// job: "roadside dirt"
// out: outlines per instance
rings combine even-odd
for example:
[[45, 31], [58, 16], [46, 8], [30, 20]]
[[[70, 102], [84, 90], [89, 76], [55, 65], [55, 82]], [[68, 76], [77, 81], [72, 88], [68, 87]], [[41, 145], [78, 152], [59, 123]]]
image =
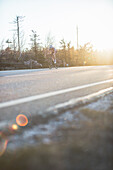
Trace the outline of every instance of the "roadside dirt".
[[9, 141], [6, 152], [0, 158], [0, 170], [21, 170], [25, 169], [30, 170], [50, 170], [48, 169], [57, 170], [113, 170], [113, 94], [110, 94], [92, 103], [83, 106], [79, 108], [74, 108], [61, 113], [52, 114], [44, 115], [39, 115], [31, 119], [28, 125], [25, 129], [21, 128], [14, 134], [9, 134], [8, 139]]

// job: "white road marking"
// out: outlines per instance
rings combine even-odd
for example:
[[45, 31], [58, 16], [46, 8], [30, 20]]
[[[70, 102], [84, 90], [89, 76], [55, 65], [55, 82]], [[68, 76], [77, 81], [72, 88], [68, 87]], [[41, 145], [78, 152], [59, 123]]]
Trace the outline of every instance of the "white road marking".
[[21, 104], [28, 102], [30, 102], [41, 99], [50, 97], [58, 95], [65, 93], [76, 91], [81, 89], [90, 87], [103, 84], [113, 82], [113, 79], [108, 79], [110, 80], [107, 80], [99, 82], [88, 84], [80, 86], [70, 88], [56, 91], [50, 92], [43, 94], [32, 96], [27, 97], [14, 100], [13, 100], [6, 102], [0, 103], [0, 108], [3, 108], [16, 105]]
[[[0, 76], [1, 78], [6, 77], [11, 77], [20, 76], [20, 77], [25, 75], [26, 73], [32, 73], [30, 74], [40, 72], [45, 71], [43, 72], [50, 70], [47, 68], [43, 68], [41, 69], [31, 69], [17, 70], [0, 71]], [[87, 69], [88, 69], [88, 70], [92, 68], [93, 69], [94, 69], [109, 68], [107, 67], [109, 66], [80, 66], [76, 67], [59, 67], [58, 71], [59, 69], [62, 70], [74, 70], [85, 69], [83, 70]], [[108, 71], [113, 71], [113, 69], [109, 69], [111, 70], [105, 70]], [[20, 75], [21, 73], [24, 74], [24, 75]], [[10, 75], [7, 75], [8, 74]]]
[[15, 78], [22, 77], [35, 76], [39, 77], [37, 76], [44, 74], [45, 75], [49, 73], [45, 71], [43, 72], [38, 72], [38, 75], [35, 71], [34, 75], [33, 73], [23, 74], [18, 74], [20, 75], [16, 74], [18, 75], [14, 75], [4, 76], [0, 78], [10, 78], [17, 77]]
[[16, 77], [16, 78], [20, 77], [31, 76], [37, 76], [38, 78], [38, 75], [36, 74], [29, 74], [31, 73], [27, 74], [15, 75], [5, 76], [1, 78], [11, 78]]
[[[39, 73], [39, 71], [35, 72], [37, 71], [33, 72], [26, 73], [28, 72], [26, 72], [22, 74], [18, 74], [10, 75], [4, 75], [0, 76], [0, 78], [11, 78], [16, 77], [16, 78], [20, 77], [31, 76], [38, 76], [40, 74], [40, 75], [45, 74], [47, 74], [46, 70], [43, 72], [42, 73], [43, 69], [41, 72], [41, 69]], [[37, 73], [38, 73], [38, 74], [37, 75]]]
[[80, 97], [76, 99], [72, 99], [66, 102], [58, 104], [54, 106], [48, 108], [47, 111], [50, 111], [58, 109], [62, 109], [63, 108], [64, 109], [68, 107], [68, 108], [72, 106], [77, 106], [81, 104], [85, 104], [89, 102], [90, 101], [91, 102], [100, 97], [106, 94], [109, 94], [112, 90], [113, 92], [113, 87], [110, 87], [99, 91], [95, 93], [90, 94], [82, 97]]
[[22, 70], [9, 70], [5, 71], [7, 70], [3, 71], [0, 71], [0, 73], [4, 74], [9, 73], [14, 73], [12, 72], [17, 73], [22, 72], [20, 73], [25, 72], [34, 72], [46, 70], [47, 69], [24, 69]]
[[[82, 105], [83, 104], [87, 104], [87, 103], [95, 101], [95, 100], [100, 98], [100, 97], [110, 93], [113, 92], [113, 87], [109, 87], [111, 88], [107, 88], [99, 91], [95, 93], [90, 94], [82, 97], [80, 97], [76, 99], [70, 99], [69, 101], [62, 103], [56, 105], [48, 108], [47, 107], [46, 111], [43, 113], [52, 112], [52, 115], [55, 111], [55, 114], [59, 112], [57, 111], [61, 111], [63, 109], [71, 108]], [[0, 128], [6, 128], [7, 126], [7, 120], [0, 122]], [[13, 122], [10, 121], [11, 125]]]

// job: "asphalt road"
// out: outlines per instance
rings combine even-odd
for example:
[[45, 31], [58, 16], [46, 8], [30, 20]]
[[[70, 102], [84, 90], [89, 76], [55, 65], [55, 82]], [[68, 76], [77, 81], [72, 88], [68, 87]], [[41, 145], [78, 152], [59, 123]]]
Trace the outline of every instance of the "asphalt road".
[[17, 114], [23, 113], [27, 113], [31, 115], [36, 114], [43, 113], [48, 108], [57, 104], [65, 102], [73, 98], [76, 98], [85, 96], [91, 94], [100, 90], [105, 89], [109, 87], [113, 87], [113, 66], [87, 66], [89, 67], [84, 66], [84, 67], [63, 68], [48, 70], [50, 69], [27, 70], [1, 71], [0, 74], [0, 121], [10, 120], [15, 118]]

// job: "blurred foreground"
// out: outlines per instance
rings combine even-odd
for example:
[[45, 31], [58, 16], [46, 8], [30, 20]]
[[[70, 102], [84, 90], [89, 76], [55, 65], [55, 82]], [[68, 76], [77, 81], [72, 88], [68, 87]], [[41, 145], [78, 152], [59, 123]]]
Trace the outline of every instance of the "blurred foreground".
[[6, 152], [0, 158], [0, 170], [21, 170], [25, 169], [30, 170], [34, 170], [36, 169], [43, 170], [47, 169], [60, 170], [112, 170], [113, 168], [113, 94], [110, 94], [94, 102], [87, 105], [60, 113], [51, 115], [38, 115], [32, 119], [28, 126], [24, 130], [24, 132], [22, 128], [17, 134], [10, 136], [9, 141]]

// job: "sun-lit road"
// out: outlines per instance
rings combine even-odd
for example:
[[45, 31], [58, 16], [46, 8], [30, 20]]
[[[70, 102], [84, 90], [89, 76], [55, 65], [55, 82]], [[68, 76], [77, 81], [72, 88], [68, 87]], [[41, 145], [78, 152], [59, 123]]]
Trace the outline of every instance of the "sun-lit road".
[[49, 69], [30, 70], [6, 71], [1, 71], [0, 74], [0, 121], [13, 119], [17, 114], [27, 112], [31, 114], [37, 114], [44, 111], [51, 106], [53, 106], [57, 104], [65, 102], [73, 98], [75, 98], [82, 97], [87, 95], [109, 87], [113, 87], [113, 66], [95, 66], [89, 67], [91, 66], [87, 67], [82, 67], [62, 68], [49, 70]]

